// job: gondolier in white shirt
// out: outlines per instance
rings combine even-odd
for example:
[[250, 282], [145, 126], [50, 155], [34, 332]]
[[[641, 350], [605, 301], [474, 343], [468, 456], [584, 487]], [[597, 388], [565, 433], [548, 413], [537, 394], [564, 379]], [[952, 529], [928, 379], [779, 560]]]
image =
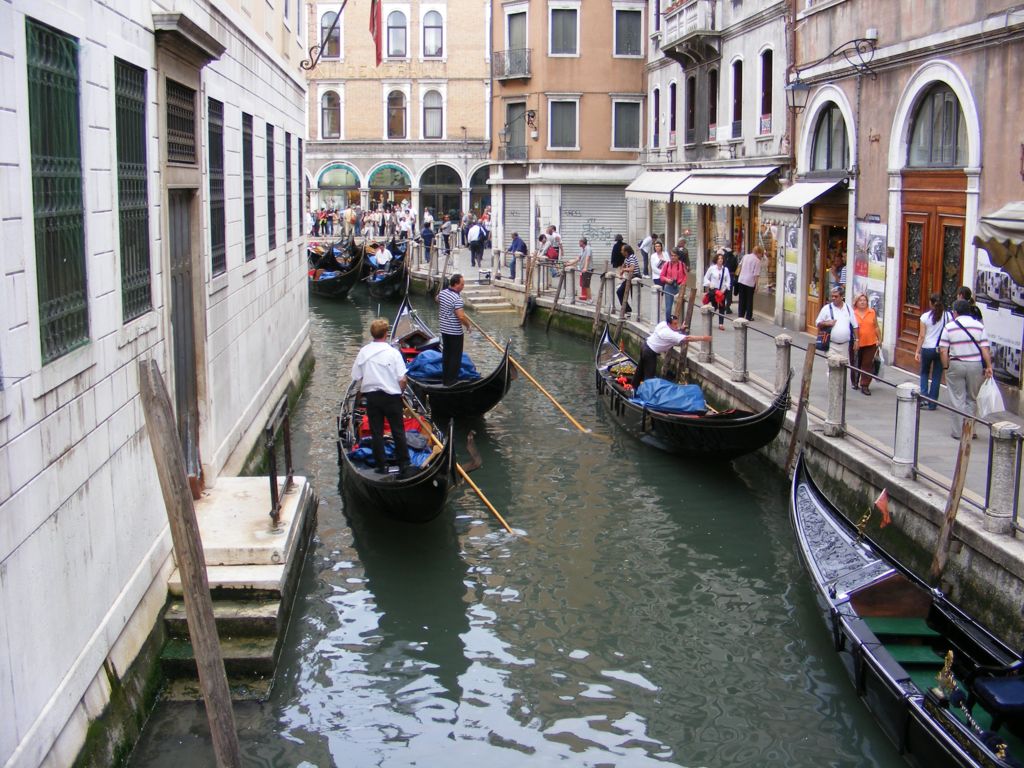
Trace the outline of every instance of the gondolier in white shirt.
[[464, 311], [464, 303], [461, 295], [464, 285], [462, 274], [452, 274], [448, 287], [438, 293], [439, 313], [439, 321], [442, 343], [442, 382], [444, 386], [451, 386], [457, 383], [461, 364], [464, 341], [464, 328], [469, 330], [470, 322]]
[[640, 360], [633, 377], [632, 385], [635, 392], [643, 381], [656, 375], [658, 355], [666, 352], [674, 346], [691, 341], [711, 341], [711, 336], [696, 336], [688, 335], [680, 331], [678, 315], [671, 315], [668, 321], [663, 321], [657, 324], [653, 331], [646, 339], [641, 350]]
[[390, 427], [395, 447], [395, 460], [399, 467], [399, 477], [406, 476], [409, 468], [409, 455], [404, 426], [403, 400], [402, 395], [407, 383], [405, 362], [400, 352], [388, 343], [387, 336], [389, 325], [387, 319], [379, 318], [370, 323], [370, 331], [373, 340], [360, 349], [352, 368], [351, 378], [358, 383], [359, 391], [365, 398], [376, 472], [382, 474], [388, 474], [384, 437], [384, 423], [386, 419]]

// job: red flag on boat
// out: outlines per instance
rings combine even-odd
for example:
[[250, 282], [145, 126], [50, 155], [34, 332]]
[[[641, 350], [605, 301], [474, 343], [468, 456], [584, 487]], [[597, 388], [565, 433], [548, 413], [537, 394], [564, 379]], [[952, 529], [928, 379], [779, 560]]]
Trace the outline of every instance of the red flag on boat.
[[888, 498], [887, 489], [883, 489], [879, 496], [874, 503], [874, 507], [878, 509], [882, 516], [880, 527], [884, 528], [891, 523], [891, 517], [888, 506]]
[[376, 64], [378, 67], [382, 60], [382, 24], [380, 0], [371, 0], [371, 4], [369, 22], [369, 30], [375, 44]]

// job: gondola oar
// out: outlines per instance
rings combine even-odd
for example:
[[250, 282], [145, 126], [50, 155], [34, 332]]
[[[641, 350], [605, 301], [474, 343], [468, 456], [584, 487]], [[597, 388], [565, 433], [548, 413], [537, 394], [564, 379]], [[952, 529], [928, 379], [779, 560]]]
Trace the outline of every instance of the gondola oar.
[[[569, 414], [566, 410], [538, 381], [523, 368], [517, 360], [510, 355], [509, 359], [519, 372], [523, 374], [541, 393], [545, 395], [578, 430], [586, 434], [601, 437], [605, 436], [596, 435], [591, 430], [584, 427]], [[484, 337], [488, 341], [498, 349], [504, 352], [504, 348], [488, 334], [469, 316], [470, 322]]]

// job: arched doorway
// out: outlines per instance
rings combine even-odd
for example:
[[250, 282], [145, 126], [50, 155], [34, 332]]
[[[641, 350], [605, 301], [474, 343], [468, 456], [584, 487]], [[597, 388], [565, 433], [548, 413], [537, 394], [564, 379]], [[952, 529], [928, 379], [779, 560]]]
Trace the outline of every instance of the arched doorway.
[[489, 166], [486, 165], [479, 168], [472, 174], [470, 182], [470, 206], [473, 213], [478, 216], [483, 212], [485, 208], [491, 204], [491, 190], [488, 183], [489, 177]]
[[320, 194], [320, 205], [324, 207], [342, 209], [346, 207], [358, 205], [360, 201], [359, 180], [358, 174], [350, 167], [342, 164], [332, 164], [323, 170], [320, 175], [317, 184]]
[[369, 177], [370, 203], [371, 210], [381, 206], [388, 209], [394, 205], [399, 205], [403, 202], [409, 202], [411, 198], [411, 184], [409, 174], [401, 167], [391, 164], [386, 164], [377, 168]]
[[442, 164], [436, 164], [427, 168], [420, 177], [420, 205], [422, 209], [430, 208], [435, 219], [440, 219], [442, 215], [447, 214], [456, 222], [459, 218], [459, 214], [461, 207], [461, 197], [462, 181], [458, 172], [449, 166]]

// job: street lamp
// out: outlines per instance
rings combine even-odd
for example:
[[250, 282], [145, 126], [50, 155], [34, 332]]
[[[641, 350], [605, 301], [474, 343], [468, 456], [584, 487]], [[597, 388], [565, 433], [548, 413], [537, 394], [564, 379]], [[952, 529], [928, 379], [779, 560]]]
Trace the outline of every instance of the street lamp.
[[810, 86], [806, 83], [800, 80], [799, 74], [794, 81], [785, 86], [786, 96], [786, 101], [788, 109], [795, 114], [801, 113], [806, 107], [809, 98]]

